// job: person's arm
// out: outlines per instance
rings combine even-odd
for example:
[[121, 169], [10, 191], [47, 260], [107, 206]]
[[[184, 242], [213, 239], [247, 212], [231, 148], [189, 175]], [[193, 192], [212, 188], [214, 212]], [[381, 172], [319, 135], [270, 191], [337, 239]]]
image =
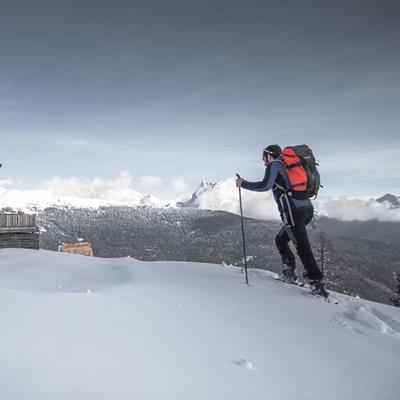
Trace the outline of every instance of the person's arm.
[[248, 190], [261, 192], [270, 190], [274, 185], [276, 181], [278, 173], [277, 162], [273, 162], [267, 166], [264, 177], [261, 181], [257, 182], [251, 182], [244, 180], [242, 183], [241, 187]]

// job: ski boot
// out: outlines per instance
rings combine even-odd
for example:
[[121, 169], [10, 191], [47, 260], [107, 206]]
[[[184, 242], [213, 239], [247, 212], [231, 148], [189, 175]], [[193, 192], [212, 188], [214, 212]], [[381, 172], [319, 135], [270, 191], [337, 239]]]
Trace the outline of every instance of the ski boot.
[[328, 298], [329, 296], [329, 294], [325, 287], [324, 283], [322, 279], [318, 279], [316, 280], [312, 280], [310, 281], [311, 293], [313, 295], [322, 296], [320, 297]]
[[295, 267], [289, 266], [291, 265], [284, 264], [282, 267], [281, 276], [281, 280], [284, 282], [293, 284], [297, 282], [297, 277], [295, 273]]

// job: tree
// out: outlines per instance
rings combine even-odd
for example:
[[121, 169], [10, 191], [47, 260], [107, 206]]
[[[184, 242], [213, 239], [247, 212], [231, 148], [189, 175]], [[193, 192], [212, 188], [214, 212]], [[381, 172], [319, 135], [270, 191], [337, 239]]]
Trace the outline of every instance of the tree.
[[328, 264], [330, 263], [329, 250], [328, 252], [329, 242], [326, 233], [322, 230], [319, 235], [319, 242], [318, 251], [316, 257], [317, 261], [319, 262], [321, 271], [324, 275], [326, 277], [328, 273]]
[[392, 299], [391, 297], [390, 299], [394, 306], [400, 307], [400, 274], [395, 272], [394, 271], [393, 275], [396, 282], [396, 286], [394, 292]]

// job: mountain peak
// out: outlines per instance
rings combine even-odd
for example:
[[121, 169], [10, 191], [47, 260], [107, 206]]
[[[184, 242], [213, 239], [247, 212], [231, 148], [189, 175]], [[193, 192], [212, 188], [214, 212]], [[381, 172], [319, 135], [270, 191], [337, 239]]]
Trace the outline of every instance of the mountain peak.
[[391, 208], [400, 208], [400, 198], [397, 196], [390, 194], [385, 194], [385, 195], [377, 199], [376, 201], [380, 203], [387, 202], [388, 202]]
[[205, 192], [210, 191], [215, 188], [215, 186], [218, 184], [214, 183], [209, 183], [207, 182], [203, 179], [200, 184], [196, 190], [192, 195], [192, 196], [189, 200], [185, 202], [180, 202], [176, 204], [180, 207], [197, 207], [198, 200], [200, 196], [201, 195]]

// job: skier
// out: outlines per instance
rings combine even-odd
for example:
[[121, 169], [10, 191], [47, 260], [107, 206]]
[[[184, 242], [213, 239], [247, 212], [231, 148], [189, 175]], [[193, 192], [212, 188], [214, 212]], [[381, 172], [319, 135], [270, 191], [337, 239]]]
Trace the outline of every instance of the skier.
[[305, 276], [309, 281], [312, 288], [312, 293], [326, 297], [328, 294], [324, 286], [323, 275], [315, 260], [307, 234], [306, 227], [312, 220], [314, 213], [314, 208], [309, 198], [299, 199], [294, 199], [291, 195], [291, 187], [285, 165], [283, 161], [281, 147], [278, 145], [269, 145], [263, 151], [263, 161], [266, 167], [264, 178], [258, 182], [250, 182], [240, 178], [236, 179], [236, 186], [252, 191], [265, 191], [272, 190], [276, 202], [284, 225], [275, 238], [275, 242], [282, 259], [282, 279], [293, 284], [297, 279], [295, 272], [296, 264], [295, 257], [289, 247], [289, 241], [292, 241], [295, 245], [299, 256], [306, 271]]

